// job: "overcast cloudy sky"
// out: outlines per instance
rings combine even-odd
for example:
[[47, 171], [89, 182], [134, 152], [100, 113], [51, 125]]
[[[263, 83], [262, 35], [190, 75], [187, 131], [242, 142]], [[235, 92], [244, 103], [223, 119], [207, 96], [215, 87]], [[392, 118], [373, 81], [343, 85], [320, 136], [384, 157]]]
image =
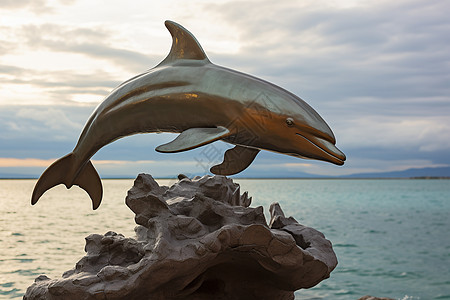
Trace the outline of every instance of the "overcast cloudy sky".
[[[119, 83], [156, 65], [168, 54], [172, 40], [163, 23], [167, 18], [180, 23], [194, 34], [202, 45], [212, 62], [266, 79], [300, 96], [319, 112], [335, 132], [338, 147], [349, 157], [344, 167], [263, 152], [243, 175], [301, 175], [305, 173], [324, 175], [337, 175], [367, 172], [381, 172], [450, 165], [450, 2], [438, 0], [360, 0], [324, 1], [320, 0], [282, 1], [200, 1], [36, 0], [0, 0], [0, 173], [38, 175], [55, 159], [68, 153], [72, 150], [85, 123], [94, 108]], [[203, 173], [210, 165], [221, 161], [223, 152], [230, 146], [220, 142], [185, 153], [175, 154], [160, 154], [152, 150], [158, 145], [172, 139], [173, 135], [144, 134], [122, 139], [100, 150], [92, 160], [102, 176], [124, 175], [133, 176], [142, 171], [158, 176], [169, 176], [179, 173]]]

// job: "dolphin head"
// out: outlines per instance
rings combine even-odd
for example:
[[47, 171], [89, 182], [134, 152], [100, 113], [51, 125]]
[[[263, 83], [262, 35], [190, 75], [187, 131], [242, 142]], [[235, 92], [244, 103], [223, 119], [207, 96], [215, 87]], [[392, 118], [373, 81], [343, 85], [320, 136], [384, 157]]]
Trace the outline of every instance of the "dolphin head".
[[285, 154], [297, 157], [315, 159], [330, 162], [337, 165], [343, 165], [346, 158], [345, 154], [338, 149], [335, 145], [335, 138], [331, 131], [327, 132], [314, 128], [305, 126], [301, 123], [302, 119], [298, 118], [292, 117], [286, 117], [285, 121], [286, 125], [285, 132], [290, 136], [286, 136], [286, 147], [289, 152]]
[[252, 105], [253, 107], [251, 114], [254, 123], [259, 123], [259, 130], [253, 135], [257, 136], [255, 143], [256, 147], [263, 149], [296, 157], [326, 161], [338, 165], [343, 165], [346, 158], [345, 154], [338, 149], [335, 145], [336, 142], [335, 137], [331, 129], [315, 110], [304, 101], [295, 95], [275, 85], [271, 85], [271, 90], [265, 92], [264, 100]]

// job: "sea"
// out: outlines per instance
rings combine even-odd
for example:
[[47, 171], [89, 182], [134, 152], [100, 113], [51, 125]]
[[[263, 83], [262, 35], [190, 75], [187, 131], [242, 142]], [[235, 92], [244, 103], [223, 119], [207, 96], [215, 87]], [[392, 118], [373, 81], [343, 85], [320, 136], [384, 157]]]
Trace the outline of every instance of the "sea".
[[[293, 216], [299, 223], [318, 229], [331, 241], [339, 263], [329, 278], [312, 288], [296, 291], [296, 299], [308, 300], [331, 299], [355, 300], [365, 295], [406, 300], [450, 299], [450, 180], [388, 179], [235, 179], [241, 186], [241, 191], [248, 191], [253, 198], [252, 206], [263, 206], [267, 219], [270, 204], [278, 201], [287, 216]], [[20, 299], [37, 276], [44, 274], [51, 278], [59, 278], [64, 271], [72, 269], [77, 261], [84, 256], [85, 237], [92, 233], [102, 234], [111, 231], [134, 237], [134, 215], [124, 202], [127, 191], [133, 184], [133, 179], [113, 180], [103, 180], [104, 190], [103, 202], [97, 211], [92, 211], [90, 199], [84, 191], [76, 187], [68, 190], [63, 186], [58, 186], [48, 191], [35, 206], [31, 206], [30, 199], [35, 180], [0, 180], [0, 299]], [[162, 185], [171, 185], [176, 180], [165, 179], [157, 181]]]

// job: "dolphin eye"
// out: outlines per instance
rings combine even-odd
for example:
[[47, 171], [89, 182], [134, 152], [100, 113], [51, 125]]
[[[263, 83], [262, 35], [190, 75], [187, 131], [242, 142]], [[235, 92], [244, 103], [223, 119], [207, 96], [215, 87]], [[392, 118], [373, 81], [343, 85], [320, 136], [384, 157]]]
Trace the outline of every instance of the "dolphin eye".
[[291, 118], [287, 118], [286, 121], [287, 126], [292, 127], [294, 124], [294, 120]]

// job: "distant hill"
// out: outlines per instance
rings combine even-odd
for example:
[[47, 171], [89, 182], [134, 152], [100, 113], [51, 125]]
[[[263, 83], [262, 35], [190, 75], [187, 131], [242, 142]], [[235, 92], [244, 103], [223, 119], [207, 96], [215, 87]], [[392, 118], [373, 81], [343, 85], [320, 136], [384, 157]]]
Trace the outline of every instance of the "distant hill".
[[377, 173], [363, 173], [355, 174], [344, 176], [340, 176], [340, 178], [404, 178], [427, 177], [450, 177], [450, 167], [439, 167], [435, 168], [413, 168], [402, 171], [389, 172]]
[[232, 177], [241, 178], [311, 178], [315, 179], [324, 178], [418, 178], [432, 178], [436, 177], [443, 178], [450, 178], [450, 167], [439, 167], [437, 168], [413, 168], [402, 171], [387, 172], [373, 173], [358, 173], [349, 175], [341, 176], [328, 176], [318, 175], [301, 172], [294, 172], [278, 171], [267, 173], [259, 173], [255, 174], [249, 170]]

